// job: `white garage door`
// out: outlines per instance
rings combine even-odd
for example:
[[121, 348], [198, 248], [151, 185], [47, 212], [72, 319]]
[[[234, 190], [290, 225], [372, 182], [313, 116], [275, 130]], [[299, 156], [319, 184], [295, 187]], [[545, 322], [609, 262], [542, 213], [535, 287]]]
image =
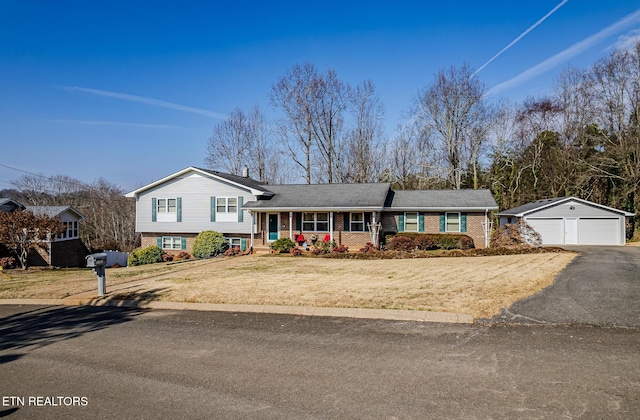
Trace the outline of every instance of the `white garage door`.
[[541, 235], [543, 244], [546, 245], [559, 245], [564, 243], [564, 238], [563, 219], [559, 218], [555, 219], [545, 219], [527, 218], [526, 221], [531, 227]]
[[580, 218], [578, 225], [578, 231], [579, 243], [582, 245], [619, 245], [620, 243], [619, 237], [620, 233], [620, 219], [616, 218], [612, 219], [592, 219]]

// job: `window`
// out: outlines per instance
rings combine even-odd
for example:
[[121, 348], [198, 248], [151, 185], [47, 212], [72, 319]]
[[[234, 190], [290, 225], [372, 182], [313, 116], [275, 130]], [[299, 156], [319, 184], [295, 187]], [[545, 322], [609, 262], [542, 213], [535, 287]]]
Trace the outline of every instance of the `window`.
[[170, 237], [164, 236], [166, 237], [162, 237], [162, 249], [177, 250], [183, 249], [182, 248], [182, 238], [180, 237]]
[[56, 237], [56, 239], [74, 239], [79, 237], [78, 225], [78, 221], [71, 221], [67, 222], [63, 222], [64, 228], [65, 226], [65, 231], [61, 234]]
[[177, 221], [177, 209], [178, 207], [176, 198], [158, 198], [156, 202], [157, 221], [164, 222], [173, 222]]
[[365, 228], [364, 215], [364, 213], [350, 213], [350, 231], [355, 232], [363, 232]]
[[460, 213], [446, 213], [446, 231], [449, 232], [459, 232], [461, 231], [460, 226]]
[[302, 231], [308, 231], [329, 232], [329, 213], [303, 213], [302, 224]]
[[237, 197], [218, 197], [216, 200], [216, 213], [237, 213], [238, 210]]
[[405, 224], [404, 231], [411, 232], [418, 232], [418, 213], [405, 213]]
[[237, 247], [241, 247], [241, 238], [227, 238], [228, 242], [230, 248]]

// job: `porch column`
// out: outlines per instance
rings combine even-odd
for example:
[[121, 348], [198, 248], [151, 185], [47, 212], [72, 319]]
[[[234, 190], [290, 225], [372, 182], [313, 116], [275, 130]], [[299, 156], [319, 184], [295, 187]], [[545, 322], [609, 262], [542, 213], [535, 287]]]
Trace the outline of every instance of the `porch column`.
[[294, 240], [293, 233], [293, 213], [291, 210], [289, 213], [289, 238], [292, 240]]
[[249, 213], [251, 217], [250, 239], [250, 247], [252, 254], [254, 251], [254, 233], [256, 228], [254, 222], [255, 224], [255, 213], [249, 209]]
[[329, 227], [330, 237], [330, 241], [332, 241], [334, 240], [333, 231], [333, 226], [334, 212], [332, 211], [330, 212]]

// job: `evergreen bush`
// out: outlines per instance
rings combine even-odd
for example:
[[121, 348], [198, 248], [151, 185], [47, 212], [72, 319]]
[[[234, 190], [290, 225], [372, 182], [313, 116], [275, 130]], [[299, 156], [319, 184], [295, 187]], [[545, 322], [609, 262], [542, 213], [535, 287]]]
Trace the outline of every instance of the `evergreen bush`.
[[281, 238], [274, 241], [271, 245], [271, 249], [276, 250], [274, 251], [279, 251], [282, 253], [286, 253], [291, 252], [289, 251], [297, 245], [289, 238]]
[[192, 255], [196, 258], [199, 259], [216, 256], [225, 252], [228, 247], [228, 243], [225, 237], [220, 232], [209, 230], [199, 233], [194, 242]]
[[133, 250], [130, 254], [128, 258], [128, 266], [135, 266], [147, 264], [151, 264], [163, 261], [163, 255], [164, 253], [162, 249], [154, 245], [144, 248], [138, 248]]

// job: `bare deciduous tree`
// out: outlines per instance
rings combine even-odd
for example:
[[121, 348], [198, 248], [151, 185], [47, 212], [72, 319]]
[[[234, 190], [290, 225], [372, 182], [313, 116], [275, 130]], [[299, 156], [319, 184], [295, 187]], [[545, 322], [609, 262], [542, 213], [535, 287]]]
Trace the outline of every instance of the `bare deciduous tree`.
[[463, 176], [470, 162], [476, 162], [484, 142], [484, 138], [474, 137], [484, 132], [484, 125], [491, 123], [487, 119], [488, 115], [486, 102], [484, 98], [485, 87], [475, 76], [472, 69], [466, 64], [459, 68], [453, 67], [438, 72], [433, 83], [427, 88], [421, 91], [415, 101], [416, 108], [414, 116], [418, 124], [426, 131], [425, 138], [437, 145], [438, 157], [447, 173], [447, 179], [451, 187], [459, 190], [463, 185]]
[[354, 118], [354, 124], [347, 134], [342, 170], [341, 181], [362, 183], [379, 181], [383, 168], [383, 160], [385, 153], [383, 121], [384, 111], [375, 87], [371, 81], [366, 81], [352, 89], [350, 101], [350, 111]]
[[318, 75], [316, 68], [310, 62], [303, 65], [296, 65], [275, 83], [272, 87], [269, 95], [271, 104], [284, 112], [284, 118], [279, 122], [277, 132], [285, 146], [289, 156], [305, 173], [305, 180], [309, 185], [312, 181], [312, 149], [314, 141], [314, 131], [313, 122], [314, 114], [313, 107], [317, 99], [317, 90], [315, 85]]

